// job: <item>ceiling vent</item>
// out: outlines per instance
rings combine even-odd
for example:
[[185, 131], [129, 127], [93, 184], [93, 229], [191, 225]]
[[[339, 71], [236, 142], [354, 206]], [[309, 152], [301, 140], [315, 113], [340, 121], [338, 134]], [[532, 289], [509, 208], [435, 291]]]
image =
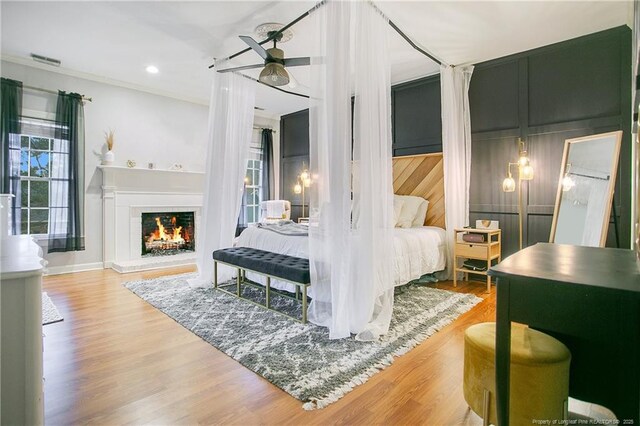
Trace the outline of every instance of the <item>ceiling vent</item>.
[[33, 60], [41, 63], [49, 65], [58, 67], [61, 65], [61, 61], [57, 59], [51, 58], [36, 54], [32, 53], [30, 55]]

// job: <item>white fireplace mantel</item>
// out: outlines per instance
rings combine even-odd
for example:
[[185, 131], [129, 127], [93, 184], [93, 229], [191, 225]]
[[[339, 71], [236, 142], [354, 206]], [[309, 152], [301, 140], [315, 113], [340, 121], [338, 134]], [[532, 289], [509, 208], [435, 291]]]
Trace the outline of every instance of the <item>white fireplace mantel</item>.
[[163, 211], [170, 212], [193, 211], [195, 215], [195, 237], [198, 242], [203, 200], [204, 173], [196, 172], [135, 168], [112, 166], [99, 166], [103, 174], [102, 196], [103, 200], [103, 260], [105, 268], [112, 268], [119, 272], [127, 272], [195, 263], [195, 253], [145, 258], [141, 257], [140, 242], [141, 235], [140, 218], [141, 213]]

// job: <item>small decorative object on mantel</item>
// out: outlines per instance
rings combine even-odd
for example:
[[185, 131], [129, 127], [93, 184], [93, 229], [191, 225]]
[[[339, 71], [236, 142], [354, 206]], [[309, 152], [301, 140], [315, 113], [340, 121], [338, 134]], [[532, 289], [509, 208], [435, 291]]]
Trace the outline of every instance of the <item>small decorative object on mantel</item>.
[[174, 163], [169, 169], [169, 170], [176, 171], [182, 171], [182, 165], [178, 163]]
[[103, 154], [102, 165], [112, 165], [114, 161], [113, 145], [114, 141], [114, 131], [110, 129], [108, 133], [105, 131], [105, 140], [107, 147], [107, 151]]
[[128, 168], [134, 168], [136, 166], [136, 162], [133, 160], [127, 160], [126, 164]]
[[155, 166], [153, 162], [149, 162], [148, 165], [148, 169], [152, 170], [153, 168], [154, 170]]

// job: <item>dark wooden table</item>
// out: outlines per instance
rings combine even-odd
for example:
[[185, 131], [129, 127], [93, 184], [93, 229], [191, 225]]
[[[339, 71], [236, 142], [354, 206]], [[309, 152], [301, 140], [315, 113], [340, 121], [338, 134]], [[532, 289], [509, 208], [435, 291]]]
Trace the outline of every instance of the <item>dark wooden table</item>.
[[509, 257], [489, 270], [489, 275], [497, 278], [496, 349], [496, 397], [498, 422], [500, 426], [509, 424], [510, 337], [512, 321], [522, 323], [553, 336], [567, 345], [572, 355], [570, 374], [570, 396], [585, 401], [602, 405], [612, 410], [622, 424], [640, 424], [640, 272], [634, 250], [583, 247], [544, 243], [538, 243]]

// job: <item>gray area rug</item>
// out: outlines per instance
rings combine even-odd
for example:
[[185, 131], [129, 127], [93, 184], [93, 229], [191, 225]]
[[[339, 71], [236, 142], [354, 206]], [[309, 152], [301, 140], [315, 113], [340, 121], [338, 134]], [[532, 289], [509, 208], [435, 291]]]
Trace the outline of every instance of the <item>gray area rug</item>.
[[[376, 342], [360, 342], [353, 339], [329, 340], [327, 329], [310, 324], [303, 325], [284, 316], [210, 288], [191, 288], [186, 281], [193, 273], [147, 280], [127, 282], [124, 286], [201, 338], [302, 402], [305, 409], [322, 408], [338, 399], [393, 362], [394, 356], [402, 355], [473, 307], [482, 300], [474, 295], [458, 293], [416, 285], [405, 287], [396, 292], [394, 312], [389, 333]], [[277, 308], [294, 315], [299, 309], [295, 301], [272, 294], [272, 303]], [[261, 290], [246, 285], [243, 289], [250, 298], [261, 298]]]
[[61, 321], [63, 321], [63, 318], [54, 304], [46, 292], [42, 292], [42, 321], [43, 325], [45, 325]]

